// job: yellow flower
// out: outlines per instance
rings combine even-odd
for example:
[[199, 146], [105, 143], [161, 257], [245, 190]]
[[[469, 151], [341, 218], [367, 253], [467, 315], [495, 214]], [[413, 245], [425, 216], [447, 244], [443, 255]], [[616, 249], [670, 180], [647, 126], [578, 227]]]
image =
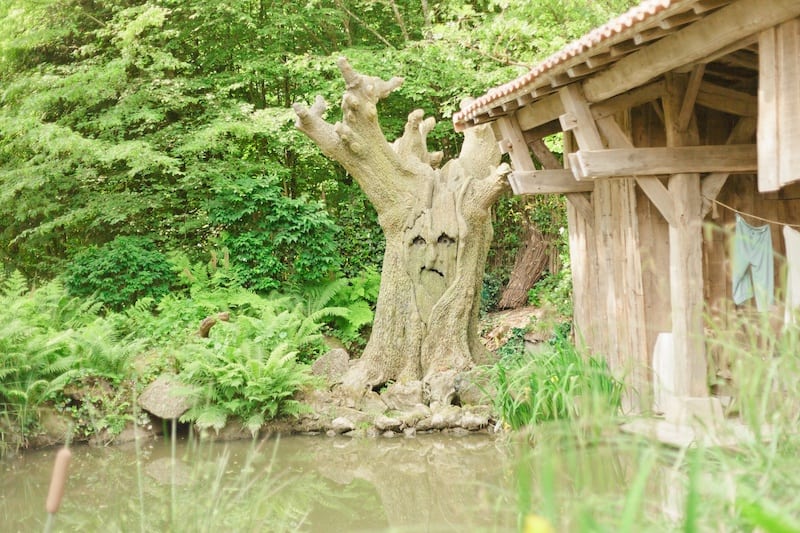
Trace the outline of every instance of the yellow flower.
[[555, 529], [546, 518], [532, 514], [526, 516], [524, 524], [523, 533], [555, 533]]

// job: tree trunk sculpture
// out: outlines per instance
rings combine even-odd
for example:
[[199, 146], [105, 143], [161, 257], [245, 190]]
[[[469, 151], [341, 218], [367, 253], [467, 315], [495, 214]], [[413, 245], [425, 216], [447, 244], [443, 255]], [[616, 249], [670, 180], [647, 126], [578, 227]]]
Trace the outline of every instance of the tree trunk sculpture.
[[395, 77], [388, 81], [357, 73], [343, 57], [338, 64], [347, 86], [342, 101], [343, 120], [334, 124], [327, 123], [322, 116], [328, 106], [320, 95], [309, 109], [296, 103], [297, 127], [312, 139], [325, 155], [339, 162], [353, 176], [375, 208], [386, 240], [381, 282], [371, 337], [361, 357], [344, 377], [344, 385], [352, 388], [377, 387], [391, 380], [406, 381], [423, 379], [442, 371], [467, 369], [477, 362], [483, 362], [489, 355], [478, 338], [478, 315], [484, 267], [492, 236], [491, 207], [507, 186], [508, 165], [500, 165], [500, 153], [490, 127], [478, 127], [467, 130], [460, 156], [439, 168], [442, 152], [428, 153], [426, 137], [435, 124], [434, 118], [423, 119], [423, 112], [417, 109], [409, 115], [403, 135], [391, 144], [387, 141], [379, 125], [376, 104], [402, 84], [403, 79]]

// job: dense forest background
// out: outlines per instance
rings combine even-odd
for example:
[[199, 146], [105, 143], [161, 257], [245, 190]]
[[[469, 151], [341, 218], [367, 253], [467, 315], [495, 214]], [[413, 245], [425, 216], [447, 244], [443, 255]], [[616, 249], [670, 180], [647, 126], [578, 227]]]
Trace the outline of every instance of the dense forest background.
[[[67, 273], [74, 293], [97, 291], [88, 278], [106, 262], [128, 262], [158, 273], [156, 254], [168, 254], [173, 262], [205, 260], [224, 253], [242, 284], [257, 291], [304, 285], [379, 269], [383, 244], [373, 209], [347, 174], [293, 127], [292, 102], [311, 102], [318, 93], [331, 103], [330, 119], [334, 120], [344, 85], [334, 61], [344, 55], [357, 70], [382, 77], [403, 76], [406, 83], [383, 104], [379, 114], [389, 141], [399, 134], [409, 112], [419, 107], [439, 121], [428, 141], [447, 158], [457, 155], [462, 137], [454, 133], [450, 119], [463, 98], [477, 95], [526, 71], [533, 63], [632, 4], [629, 0], [491, 0], [483, 1], [349, 0], [290, 2], [259, 0], [160, 0], [145, 2], [133, 0], [14, 0], [0, 4], [0, 262], [8, 272], [19, 269], [29, 280], [45, 280]], [[523, 200], [508, 198], [498, 205], [496, 241], [490, 260], [489, 281], [495, 289], [503, 283], [528, 223], [553, 236], [564, 223], [562, 203], [556, 197]]]

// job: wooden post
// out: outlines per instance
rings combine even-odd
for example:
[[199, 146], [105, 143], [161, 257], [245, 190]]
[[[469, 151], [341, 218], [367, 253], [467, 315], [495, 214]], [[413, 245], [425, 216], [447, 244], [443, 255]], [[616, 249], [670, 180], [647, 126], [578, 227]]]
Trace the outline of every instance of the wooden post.
[[[707, 373], [703, 329], [702, 209], [699, 173], [673, 174], [669, 180], [668, 188], [673, 199], [674, 219], [669, 228], [670, 256], [670, 289], [674, 354], [675, 360], [674, 395], [680, 397], [708, 397]], [[671, 147], [697, 145], [699, 141], [696, 121], [692, 115], [683, 129], [680, 117], [687, 85], [687, 76], [668, 73], [666, 77], [666, 93], [663, 100], [667, 145]]]

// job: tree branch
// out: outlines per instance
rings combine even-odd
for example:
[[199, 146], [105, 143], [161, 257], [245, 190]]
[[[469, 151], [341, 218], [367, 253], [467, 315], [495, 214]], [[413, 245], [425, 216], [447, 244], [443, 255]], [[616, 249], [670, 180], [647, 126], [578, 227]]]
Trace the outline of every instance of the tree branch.
[[[343, 120], [333, 125], [326, 122], [322, 116], [326, 109], [325, 101], [319, 96], [310, 110], [299, 104], [293, 105], [297, 116], [296, 126], [318, 144], [325, 155], [339, 162], [353, 176], [379, 213], [395, 204], [398, 194], [402, 191], [416, 190], [420, 173], [424, 175], [432, 172], [430, 167], [420, 168], [421, 159], [409, 161], [401, 159], [386, 139], [378, 122], [377, 103], [388, 95], [403, 83], [403, 78], [395, 77], [387, 81], [378, 77], [363, 75], [354, 70], [345, 58], [340, 58], [337, 63], [347, 87], [342, 99]], [[408, 128], [408, 137], [399, 143], [418, 148], [422, 140], [412, 138], [433, 126], [427, 121], [421, 122], [421, 114], [417, 121], [416, 134], [413, 127]]]
[[337, 0], [336, 3], [345, 13], [351, 17], [359, 23], [366, 29], [371, 33], [377, 37], [383, 44], [390, 48], [397, 48], [393, 45], [379, 33], [368, 25], [364, 21], [351, 11], [339, 0]]

